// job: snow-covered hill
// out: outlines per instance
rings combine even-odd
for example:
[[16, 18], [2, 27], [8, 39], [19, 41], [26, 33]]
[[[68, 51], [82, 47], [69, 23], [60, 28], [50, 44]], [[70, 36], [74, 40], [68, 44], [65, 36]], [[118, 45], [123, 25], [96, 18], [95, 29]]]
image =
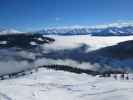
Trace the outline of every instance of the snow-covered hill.
[[[36, 73], [34, 73], [30, 75], [26, 75], [26, 76], [14, 79], [0, 81], [0, 100], [56, 100], [54, 99], [59, 100], [132, 100], [133, 98], [133, 94], [132, 96], [133, 90], [133, 85], [132, 87], [133, 81], [133, 80], [119, 80], [121, 79], [116, 80], [113, 78], [105, 78], [93, 77], [89, 75], [83, 74], [75, 74], [62, 71], [57, 71], [51, 70], [41, 69]], [[133, 77], [131, 74], [131, 78]]]
[[49, 35], [86, 35], [101, 36], [122, 36], [133, 35], [133, 23], [114, 23], [112, 24], [104, 25], [90, 26], [92, 27], [86, 26], [80, 26], [68, 27], [64, 27], [48, 28], [44, 29], [37, 32], [38, 33]]

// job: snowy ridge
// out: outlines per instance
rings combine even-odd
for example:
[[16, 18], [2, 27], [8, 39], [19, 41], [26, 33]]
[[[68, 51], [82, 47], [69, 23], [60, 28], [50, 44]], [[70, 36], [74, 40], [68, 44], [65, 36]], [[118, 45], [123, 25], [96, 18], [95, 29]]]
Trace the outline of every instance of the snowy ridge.
[[24, 32], [17, 31], [19, 30], [11, 29], [1, 29], [0, 31], [0, 35], [13, 34], [19, 34]]
[[61, 27], [56, 27], [46, 28], [37, 32], [38, 33], [49, 35], [87, 35], [102, 36], [122, 36], [133, 35], [133, 23], [113, 23], [111, 24], [104, 25], [90, 26], [77, 26]]

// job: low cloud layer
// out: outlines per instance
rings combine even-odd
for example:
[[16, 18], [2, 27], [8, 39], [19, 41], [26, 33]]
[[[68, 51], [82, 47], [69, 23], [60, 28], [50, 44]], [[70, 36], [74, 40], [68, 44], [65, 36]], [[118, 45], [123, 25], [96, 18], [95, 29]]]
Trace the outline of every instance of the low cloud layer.
[[[69, 37], [62, 37], [55, 36], [56, 41], [52, 44], [48, 44], [41, 46], [41, 50], [39, 46], [39, 49], [34, 51], [34, 50], [29, 51], [25, 50], [18, 50], [15, 48], [5, 49], [1, 49], [0, 52], [0, 75], [5, 74], [22, 71], [23, 70], [40, 66], [45, 65], [50, 65], [54, 64], [61, 65], [66, 65], [71, 66], [76, 68], [85, 69], [90, 69], [96, 71], [96, 70], [100, 71], [114, 69], [122, 70], [123, 69], [132, 70], [130, 69], [131, 67], [129, 66], [133, 66], [133, 62], [132, 64], [133, 59], [127, 59], [122, 61], [120, 60], [113, 60], [110, 63], [111, 66], [107, 65], [102, 65], [97, 62], [93, 63], [90, 63], [88, 59], [86, 61], [83, 59], [89, 55], [85, 55], [90, 51], [107, 46], [113, 45], [118, 43], [122, 41], [129, 40], [133, 39], [133, 37], [123, 37], [121, 40], [121, 37], [97, 37], [82, 36], [76, 37], [77, 36]], [[80, 58], [80, 60], [72, 59], [73, 58], [73, 54]], [[47, 55], [49, 52], [49, 54], [53, 54], [54, 51], [56, 55], [52, 55], [52, 56]], [[102, 60], [106, 62], [107, 58], [103, 59]], [[96, 55], [93, 57], [95, 58], [98, 56]], [[111, 67], [113, 66], [118, 66], [117, 67]], [[53, 56], [56, 56], [54, 59]], [[48, 56], [50, 57], [46, 57], [46, 55]], [[66, 55], [66, 58], [62, 58], [65, 57]], [[71, 51], [71, 52], [67, 52], [69, 51]], [[83, 49], [78, 49], [81, 48]], [[75, 51], [76, 49], [76, 53]]]

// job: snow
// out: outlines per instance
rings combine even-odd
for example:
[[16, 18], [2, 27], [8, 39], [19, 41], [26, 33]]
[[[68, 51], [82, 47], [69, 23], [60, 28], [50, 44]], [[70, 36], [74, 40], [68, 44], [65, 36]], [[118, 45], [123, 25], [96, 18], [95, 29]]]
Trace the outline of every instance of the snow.
[[[117, 81], [112, 77], [108, 78], [104, 78], [96, 76], [96, 77], [85, 74], [77, 74], [61, 71], [57, 71], [40, 68], [38, 72], [34, 72], [33, 74], [24, 76], [18, 78], [2, 80], [0, 82], [0, 100], [56, 100], [109, 100], [132, 100], [133, 96], [132, 94], [133, 92], [133, 79], [132, 81], [133, 76], [131, 73], [130, 78], [130, 80], [121, 80], [120, 77]], [[85, 35], [75, 36], [57, 36], [51, 35], [53, 36], [47, 36], [53, 38], [56, 40], [53, 44], [43, 45], [45, 53], [50, 52], [56, 50], [61, 50], [77, 48], [78, 47], [82, 44], [84, 44], [88, 46], [88, 50], [85, 52], [89, 52], [90, 50], [94, 50], [102, 48], [108, 46], [116, 45], [117, 43], [129, 40], [133, 40], [133, 36], [128, 36], [120, 37], [116, 36], [106, 37], [98, 37]], [[4, 71], [5, 73], [18, 71], [27, 69], [32, 67], [41, 65], [46, 64], [56, 63], [61, 64], [68, 64], [76, 66], [77, 64], [78, 63], [69, 59], [63, 60], [53, 60], [44, 58], [40, 59], [36, 59], [36, 54], [24, 51], [18, 52], [15, 51], [11, 49], [7, 50], [3, 49], [5, 50], [0, 50], [0, 56], [1, 60], [0, 65], [1, 66], [0, 70], [3, 75]], [[14, 57], [19, 56], [24, 58], [36, 60], [35, 62], [31, 64], [25, 60], [23, 61], [16, 61]], [[79, 64], [81, 69], [86, 69], [86, 66], [91, 68], [95, 66], [87, 63], [83, 63]], [[31, 41], [31, 45], [36, 45], [36, 43]], [[130, 59], [131, 63], [132, 59]], [[128, 60], [127, 63], [129, 63]]]
[[112, 30], [109, 30], [110, 34], [111, 33], [117, 34], [117, 32]]
[[38, 72], [31, 75], [29, 75], [15, 79], [5, 80], [0, 82], [0, 100], [56, 100], [54, 99], [59, 100], [132, 100], [133, 96], [132, 94], [133, 90], [132, 83], [133, 85], [133, 81], [131, 80], [128, 81], [124, 80], [115, 80], [112, 78], [103, 78], [95, 77], [84, 74], [75, 74], [67, 72], [59, 71], [48, 70], [44, 69], [40, 69]]
[[13, 34], [19, 34], [23, 33], [19, 31], [14, 29], [2, 29], [4, 30], [0, 30], [0, 35]]
[[38, 38], [39, 41], [43, 41], [43, 39], [42, 38]]
[[[113, 36], [117, 36], [121, 35], [122, 36], [133, 35], [132, 32], [133, 34], [133, 22], [118, 22], [120, 23], [115, 23], [107, 24], [92, 26], [81, 26], [77, 25], [73, 26], [55, 27], [49, 27], [44, 29], [34, 33], [38, 33], [50, 35], [91, 35], [106, 36], [104, 35], [108, 36], [112, 35]], [[120, 34], [120, 33], [121, 30], [121, 33], [124, 33], [122, 34]]]
[[37, 43], [33, 41], [29, 43], [32, 45], [37, 45]]
[[67, 30], [72, 29], [70, 30], [75, 29], [81, 29], [85, 28], [90, 29], [103, 29], [113, 27], [120, 28], [128, 26], [133, 26], [133, 22], [114, 22], [116, 23], [102, 24], [101, 24], [93, 26], [83, 26], [79, 25], [69, 26], [63, 26], [51, 27], [47, 27], [46, 30], [54, 30], [52, 29], [59, 30]]
[[7, 44], [7, 41], [0, 41], [0, 44]]

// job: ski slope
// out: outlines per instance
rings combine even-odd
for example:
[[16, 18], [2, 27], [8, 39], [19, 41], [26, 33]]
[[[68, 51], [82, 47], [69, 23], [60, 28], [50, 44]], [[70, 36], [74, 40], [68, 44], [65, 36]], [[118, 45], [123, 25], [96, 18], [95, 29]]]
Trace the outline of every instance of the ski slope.
[[95, 77], [84, 74], [76, 74], [67, 72], [50, 70], [44, 69], [40, 69], [38, 72], [31, 75], [29, 75], [15, 79], [1, 81], [0, 84], [0, 100], [56, 100], [54, 99], [59, 100], [132, 100], [133, 96], [132, 94], [133, 92], [133, 88], [132, 83], [133, 85], [133, 80], [125, 81], [127, 80], [115, 80], [112, 78], [103, 78]]

